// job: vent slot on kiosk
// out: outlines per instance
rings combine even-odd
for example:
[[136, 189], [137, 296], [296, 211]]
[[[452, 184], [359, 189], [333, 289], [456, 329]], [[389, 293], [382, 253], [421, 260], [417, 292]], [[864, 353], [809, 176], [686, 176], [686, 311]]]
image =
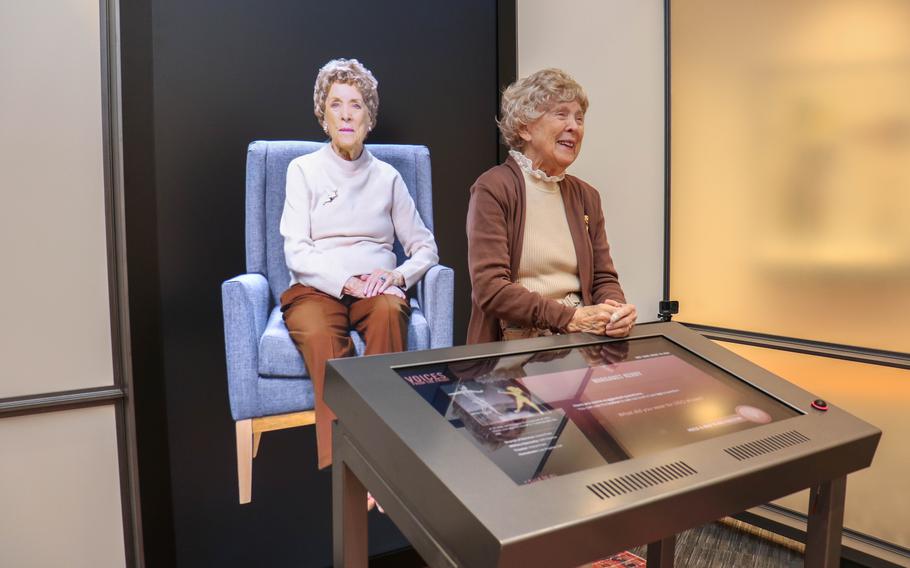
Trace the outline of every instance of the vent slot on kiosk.
[[587, 485], [588, 489], [601, 499], [608, 499], [651, 487], [693, 475], [698, 472], [684, 462], [680, 461], [661, 466]]
[[792, 430], [789, 431], [725, 449], [724, 451], [736, 459], [741, 461], [804, 443], [810, 440], [798, 431]]

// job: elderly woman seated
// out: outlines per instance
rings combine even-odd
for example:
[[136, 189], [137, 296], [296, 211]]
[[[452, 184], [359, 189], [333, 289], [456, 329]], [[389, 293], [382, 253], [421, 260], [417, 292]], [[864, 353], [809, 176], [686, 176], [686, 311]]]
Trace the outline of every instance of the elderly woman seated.
[[[292, 160], [287, 171], [286, 199], [280, 225], [291, 285], [281, 296], [283, 316], [291, 337], [303, 357], [314, 386], [319, 468], [324, 468], [332, 464], [331, 422], [335, 417], [323, 400], [326, 360], [356, 354], [349, 332], [356, 329], [364, 339], [367, 355], [405, 350], [410, 309], [403, 291], [417, 282], [438, 259], [435, 240], [420, 218], [401, 176], [392, 166], [373, 157], [364, 146], [364, 139], [377, 122], [378, 102], [377, 82], [371, 72], [355, 59], [329, 61], [317, 74], [314, 92], [314, 113], [331, 141], [319, 151]], [[396, 235], [409, 259], [398, 266], [393, 248]]]
[[565, 172], [579, 155], [584, 135], [584, 119], [589, 103], [583, 88], [565, 72], [548, 68], [517, 81], [503, 92], [499, 127], [504, 140], [511, 149], [506, 162], [483, 173], [472, 186], [467, 223], [469, 267], [472, 284], [472, 307], [467, 343], [474, 343], [582, 331], [614, 337], [628, 336], [637, 316], [636, 306], [626, 303], [610, 253], [599, 192], [591, 185]]

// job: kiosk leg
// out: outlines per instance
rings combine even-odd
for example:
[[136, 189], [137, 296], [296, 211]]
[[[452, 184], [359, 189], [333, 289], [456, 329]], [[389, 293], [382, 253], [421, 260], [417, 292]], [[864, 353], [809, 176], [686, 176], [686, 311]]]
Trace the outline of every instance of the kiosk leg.
[[675, 547], [675, 534], [658, 541], [649, 543], [647, 547], [647, 566], [650, 568], [673, 568]]
[[336, 459], [332, 467], [333, 515], [333, 537], [334, 567], [339, 568], [368, 568], [366, 489], [343, 460]]
[[805, 568], [835, 568], [840, 566], [840, 556], [841, 536], [843, 523], [846, 487], [846, 477], [842, 477], [822, 483], [811, 488], [809, 508], [805, 560]]

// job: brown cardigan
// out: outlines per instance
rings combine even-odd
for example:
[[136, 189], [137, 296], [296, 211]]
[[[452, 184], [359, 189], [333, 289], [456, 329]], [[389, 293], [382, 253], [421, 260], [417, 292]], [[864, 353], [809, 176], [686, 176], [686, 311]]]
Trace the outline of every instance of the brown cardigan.
[[[518, 271], [523, 239], [525, 216], [525, 185], [522, 171], [510, 156], [505, 163], [492, 168], [480, 176], [472, 187], [467, 218], [468, 262], [472, 286], [472, 308], [467, 337], [468, 344], [501, 340], [501, 320], [524, 326], [562, 330], [569, 324], [575, 310], [528, 290], [512, 280]], [[571, 175], [567, 175], [559, 184], [576, 255], [584, 305], [590, 305], [612, 299], [624, 304], [625, 300], [609, 250], [599, 192], [590, 185]]]

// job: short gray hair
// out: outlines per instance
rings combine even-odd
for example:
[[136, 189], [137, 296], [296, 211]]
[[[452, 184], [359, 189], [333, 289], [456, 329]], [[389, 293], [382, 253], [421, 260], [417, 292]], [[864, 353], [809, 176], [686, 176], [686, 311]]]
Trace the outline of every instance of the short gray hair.
[[557, 103], [577, 101], [585, 113], [588, 108], [588, 99], [583, 87], [564, 71], [556, 68], [548, 68], [536, 72], [511, 84], [503, 93], [501, 104], [501, 118], [497, 121], [504, 143], [513, 149], [519, 150], [526, 144], [519, 134], [521, 126], [526, 126], [534, 122]]
[[378, 82], [372, 73], [356, 59], [334, 59], [325, 64], [318, 72], [314, 87], [314, 112], [320, 124], [324, 126], [326, 98], [333, 84], [338, 82], [356, 87], [363, 98], [371, 122], [370, 128], [375, 127], [377, 121], [379, 101], [378, 90]]

